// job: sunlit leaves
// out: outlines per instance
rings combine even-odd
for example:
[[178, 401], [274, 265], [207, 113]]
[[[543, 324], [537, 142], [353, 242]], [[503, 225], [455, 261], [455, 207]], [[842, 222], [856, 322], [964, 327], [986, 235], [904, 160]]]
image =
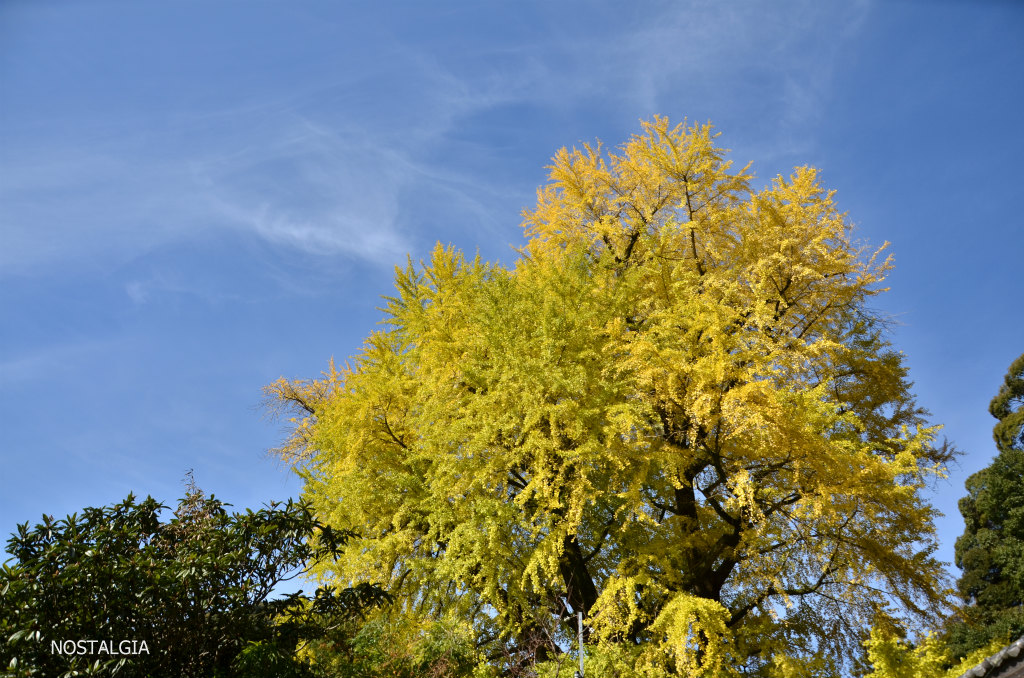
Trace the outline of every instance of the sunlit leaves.
[[943, 605], [942, 569], [932, 556], [932, 512], [919, 491], [949, 457], [913, 401], [901, 356], [884, 341], [884, 323], [866, 304], [881, 288], [890, 262], [861, 250], [814, 169], [804, 167], [756, 192], [747, 168], [735, 170], [708, 125], [674, 126], [657, 117], [614, 153], [595, 146], [559, 151], [525, 225], [529, 241], [513, 268], [489, 265], [439, 245], [428, 260], [396, 271], [396, 293], [386, 299], [387, 329], [371, 335], [351, 366], [317, 381], [271, 387], [280, 402], [296, 402], [290, 391], [319, 395], [284, 450], [301, 450], [307, 495], [333, 524], [361, 532], [360, 546], [325, 574], [345, 581], [380, 577], [409, 609], [459, 612], [482, 633], [524, 639], [553, 619], [570, 635], [572, 612], [584, 611], [590, 644], [639, 646], [636, 671], [725, 675], [732, 670], [772, 672], [774, 655], [807, 669], [812, 653], [853, 651], [856, 627], [870, 622], [880, 601], [893, 597], [906, 612], [925, 613]]

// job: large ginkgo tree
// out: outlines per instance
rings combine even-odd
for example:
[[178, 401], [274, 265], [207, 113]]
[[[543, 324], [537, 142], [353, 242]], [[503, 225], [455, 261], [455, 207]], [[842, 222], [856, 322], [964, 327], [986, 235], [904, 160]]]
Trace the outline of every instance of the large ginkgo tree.
[[305, 494], [328, 524], [361, 535], [323, 575], [340, 581], [383, 581], [409, 615], [457, 616], [469, 623], [502, 672], [514, 673], [518, 662], [548, 660], [573, 647], [580, 612], [587, 654], [631, 675], [830, 675], [858, 645], [861, 629], [885, 615], [926, 615], [942, 608], [946, 596], [941, 566], [934, 558], [933, 511], [921, 493], [951, 455], [914, 401], [902, 355], [886, 341], [884, 320], [868, 303], [882, 288], [889, 261], [859, 247], [814, 169], [804, 167], [756, 192], [748, 168], [734, 169], [708, 125], [677, 126], [657, 117], [613, 153], [594, 145], [557, 153], [535, 208], [525, 213], [526, 244], [513, 267], [490, 264], [438, 245], [429, 260], [396, 271], [396, 293], [386, 299], [387, 326], [370, 335], [352, 363], [311, 381], [280, 381], [267, 388], [277, 405], [297, 411], [291, 436], [279, 451], [305, 475]]

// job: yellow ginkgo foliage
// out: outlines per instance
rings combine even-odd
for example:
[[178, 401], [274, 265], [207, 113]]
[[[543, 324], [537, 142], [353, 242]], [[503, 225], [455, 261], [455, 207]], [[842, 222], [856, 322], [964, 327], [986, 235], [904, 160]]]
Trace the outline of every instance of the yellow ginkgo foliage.
[[523, 661], [551, 658], [575, 643], [576, 612], [583, 611], [585, 644], [595, 648], [628, 647], [635, 675], [729, 676], [785, 674], [787, 665], [820, 676], [839, 669], [879, 610], [894, 603], [906, 615], [927, 615], [945, 604], [942, 569], [933, 557], [933, 509], [921, 498], [922, 485], [941, 471], [950, 454], [914, 402], [902, 356], [885, 340], [884, 323], [867, 303], [881, 288], [890, 262], [855, 246], [849, 225], [810, 167], [755, 192], [747, 169], [733, 169], [708, 126], [674, 126], [657, 117], [614, 153], [595, 147], [557, 153], [536, 207], [524, 214], [528, 243], [511, 269], [471, 259], [439, 244], [428, 261], [396, 271], [396, 293], [386, 301], [387, 326], [371, 334], [352, 364], [309, 382], [276, 382], [267, 391], [282, 406], [298, 409], [294, 432], [281, 451], [305, 475], [305, 492], [328, 522], [362, 535], [323, 577], [384, 582], [402, 605], [422, 613], [457, 613], [474, 625], [481, 644], [501, 642]]
[[1000, 651], [1009, 641], [1002, 637], [958, 660], [954, 660], [950, 651], [934, 632], [926, 634], [917, 645], [912, 644], [890, 630], [872, 627], [869, 638], [864, 642], [868, 661], [872, 670], [863, 678], [959, 678], [986, 659]]

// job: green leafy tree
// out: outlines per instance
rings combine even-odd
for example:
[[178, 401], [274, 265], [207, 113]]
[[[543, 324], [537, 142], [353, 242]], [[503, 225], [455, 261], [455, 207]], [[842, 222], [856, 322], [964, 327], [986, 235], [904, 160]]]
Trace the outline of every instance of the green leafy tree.
[[675, 126], [658, 117], [615, 153], [593, 147], [557, 153], [535, 209], [526, 213], [527, 244], [513, 267], [488, 264], [439, 246], [427, 262], [396, 271], [396, 294], [386, 300], [387, 328], [370, 335], [355, 362], [313, 381], [280, 381], [267, 388], [280, 407], [295, 409], [294, 432], [280, 450], [303, 471], [306, 496], [327, 524], [361, 534], [353, 548], [318, 571], [342, 581], [382, 581], [403, 610], [453, 613], [473, 625], [478, 643], [492, 643], [494, 663], [509, 675], [532, 662], [545, 668], [571, 644], [578, 611], [585, 616], [584, 643], [610, 664], [627, 661], [634, 676], [835, 673], [889, 599], [908, 615], [939, 613], [945, 602], [943, 569], [934, 557], [933, 511], [920, 492], [951, 455], [914, 401], [902, 356], [885, 341], [884, 322], [869, 306], [890, 265], [855, 245], [849, 226], [810, 167], [755, 192], [747, 168], [733, 169], [708, 126]]
[[[335, 556], [351, 535], [320, 524], [307, 504], [290, 502], [243, 513], [229, 513], [222, 502], [192, 486], [168, 522], [160, 522], [163, 506], [150, 497], [138, 502], [133, 496], [114, 506], [88, 509], [59, 521], [48, 515], [32, 529], [25, 522], [8, 541], [9, 560], [0, 572], [0, 663], [10, 676], [53, 676], [90, 675], [141, 677], [306, 676], [302, 664], [293, 658], [298, 644], [318, 631], [322, 619], [350, 617], [387, 599], [383, 592], [368, 584], [346, 590], [319, 589], [311, 599], [298, 593], [271, 600], [274, 587], [301, 572], [308, 563]], [[93, 641], [88, 654], [54, 651], [52, 642]]]
[[956, 564], [962, 571], [958, 584], [959, 593], [967, 605], [964, 619], [950, 625], [950, 645], [957, 657], [996, 640], [1012, 640], [1024, 634], [1024, 354], [1013, 362], [998, 393], [991, 402], [989, 411], [998, 421], [992, 432], [999, 452], [989, 466], [974, 474], [965, 482], [969, 494], [959, 501], [959, 507], [965, 521], [965, 532], [957, 541], [955, 549]]

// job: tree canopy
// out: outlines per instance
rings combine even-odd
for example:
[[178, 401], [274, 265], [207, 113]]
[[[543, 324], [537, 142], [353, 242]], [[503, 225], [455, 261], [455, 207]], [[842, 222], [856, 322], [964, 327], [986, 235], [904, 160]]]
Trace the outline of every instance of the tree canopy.
[[966, 605], [966, 618], [950, 627], [950, 643], [954, 652], [959, 656], [993, 641], [1010, 641], [1024, 634], [1024, 355], [1020, 355], [1011, 365], [1002, 385], [990, 404], [989, 412], [998, 420], [992, 431], [998, 452], [991, 464], [969, 477], [966, 483], [968, 495], [959, 501], [959, 507], [965, 521], [965, 532], [956, 542], [955, 553], [956, 565], [963, 570], [957, 586]]
[[300, 640], [320, 635], [324, 622], [346, 620], [385, 601], [387, 595], [369, 583], [340, 590], [321, 588], [310, 598], [300, 592], [272, 599], [274, 587], [295, 575], [311, 561], [335, 555], [351, 535], [320, 524], [304, 503], [274, 504], [256, 512], [229, 513], [222, 502], [192, 486], [169, 521], [161, 522], [160, 512], [166, 508], [150, 497], [138, 502], [133, 495], [114, 506], [91, 508], [57, 521], [49, 515], [33, 528], [23, 523], [7, 543], [14, 564], [5, 563], [0, 574], [0, 662], [10, 676], [62, 676], [83, 675], [145, 677], [297, 678], [309, 675], [293, 655]]
[[920, 491], [951, 457], [913, 398], [902, 356], [886, 340], [884, 319], [867, 304], [880, 291], [891, 261], [861, 249], [814, 168], [802, 167], [756, 191], [748, 167], [734, 169], [709, 125], [675, 126], [657, 117], [613, 153], [597, 145], [557, 152], [535, 208], [524, 213], [527, 243], [511, 268], [484, 262], [439, 245], [427, 261], [396, 270], [396, 293], [386, 299], [387, 326], [370, 334], [354, 361], [310, 381], [278, 381], [267, 389], [279, 407], [296, 411], [292, 433], [279, 450], [305, 477], [304, 496], [331, 527], [359, 532], [355, 545], [320, 572], [339, 581], [382, 581], [404, 610], [438, 614], [455, 612], [473, 625], [479, 645], [505, 642], [504, 671], [514, 674], [518, 663], [555, 657], [573, 642], [576, 612], [584, 613], [584, 640], [590, 650], [640, 675], [829, 675], [857, 648], [860, 630], [883, 615], [928, 615], [945, 605], [943, 571], [934, 554], [933, 512]]

